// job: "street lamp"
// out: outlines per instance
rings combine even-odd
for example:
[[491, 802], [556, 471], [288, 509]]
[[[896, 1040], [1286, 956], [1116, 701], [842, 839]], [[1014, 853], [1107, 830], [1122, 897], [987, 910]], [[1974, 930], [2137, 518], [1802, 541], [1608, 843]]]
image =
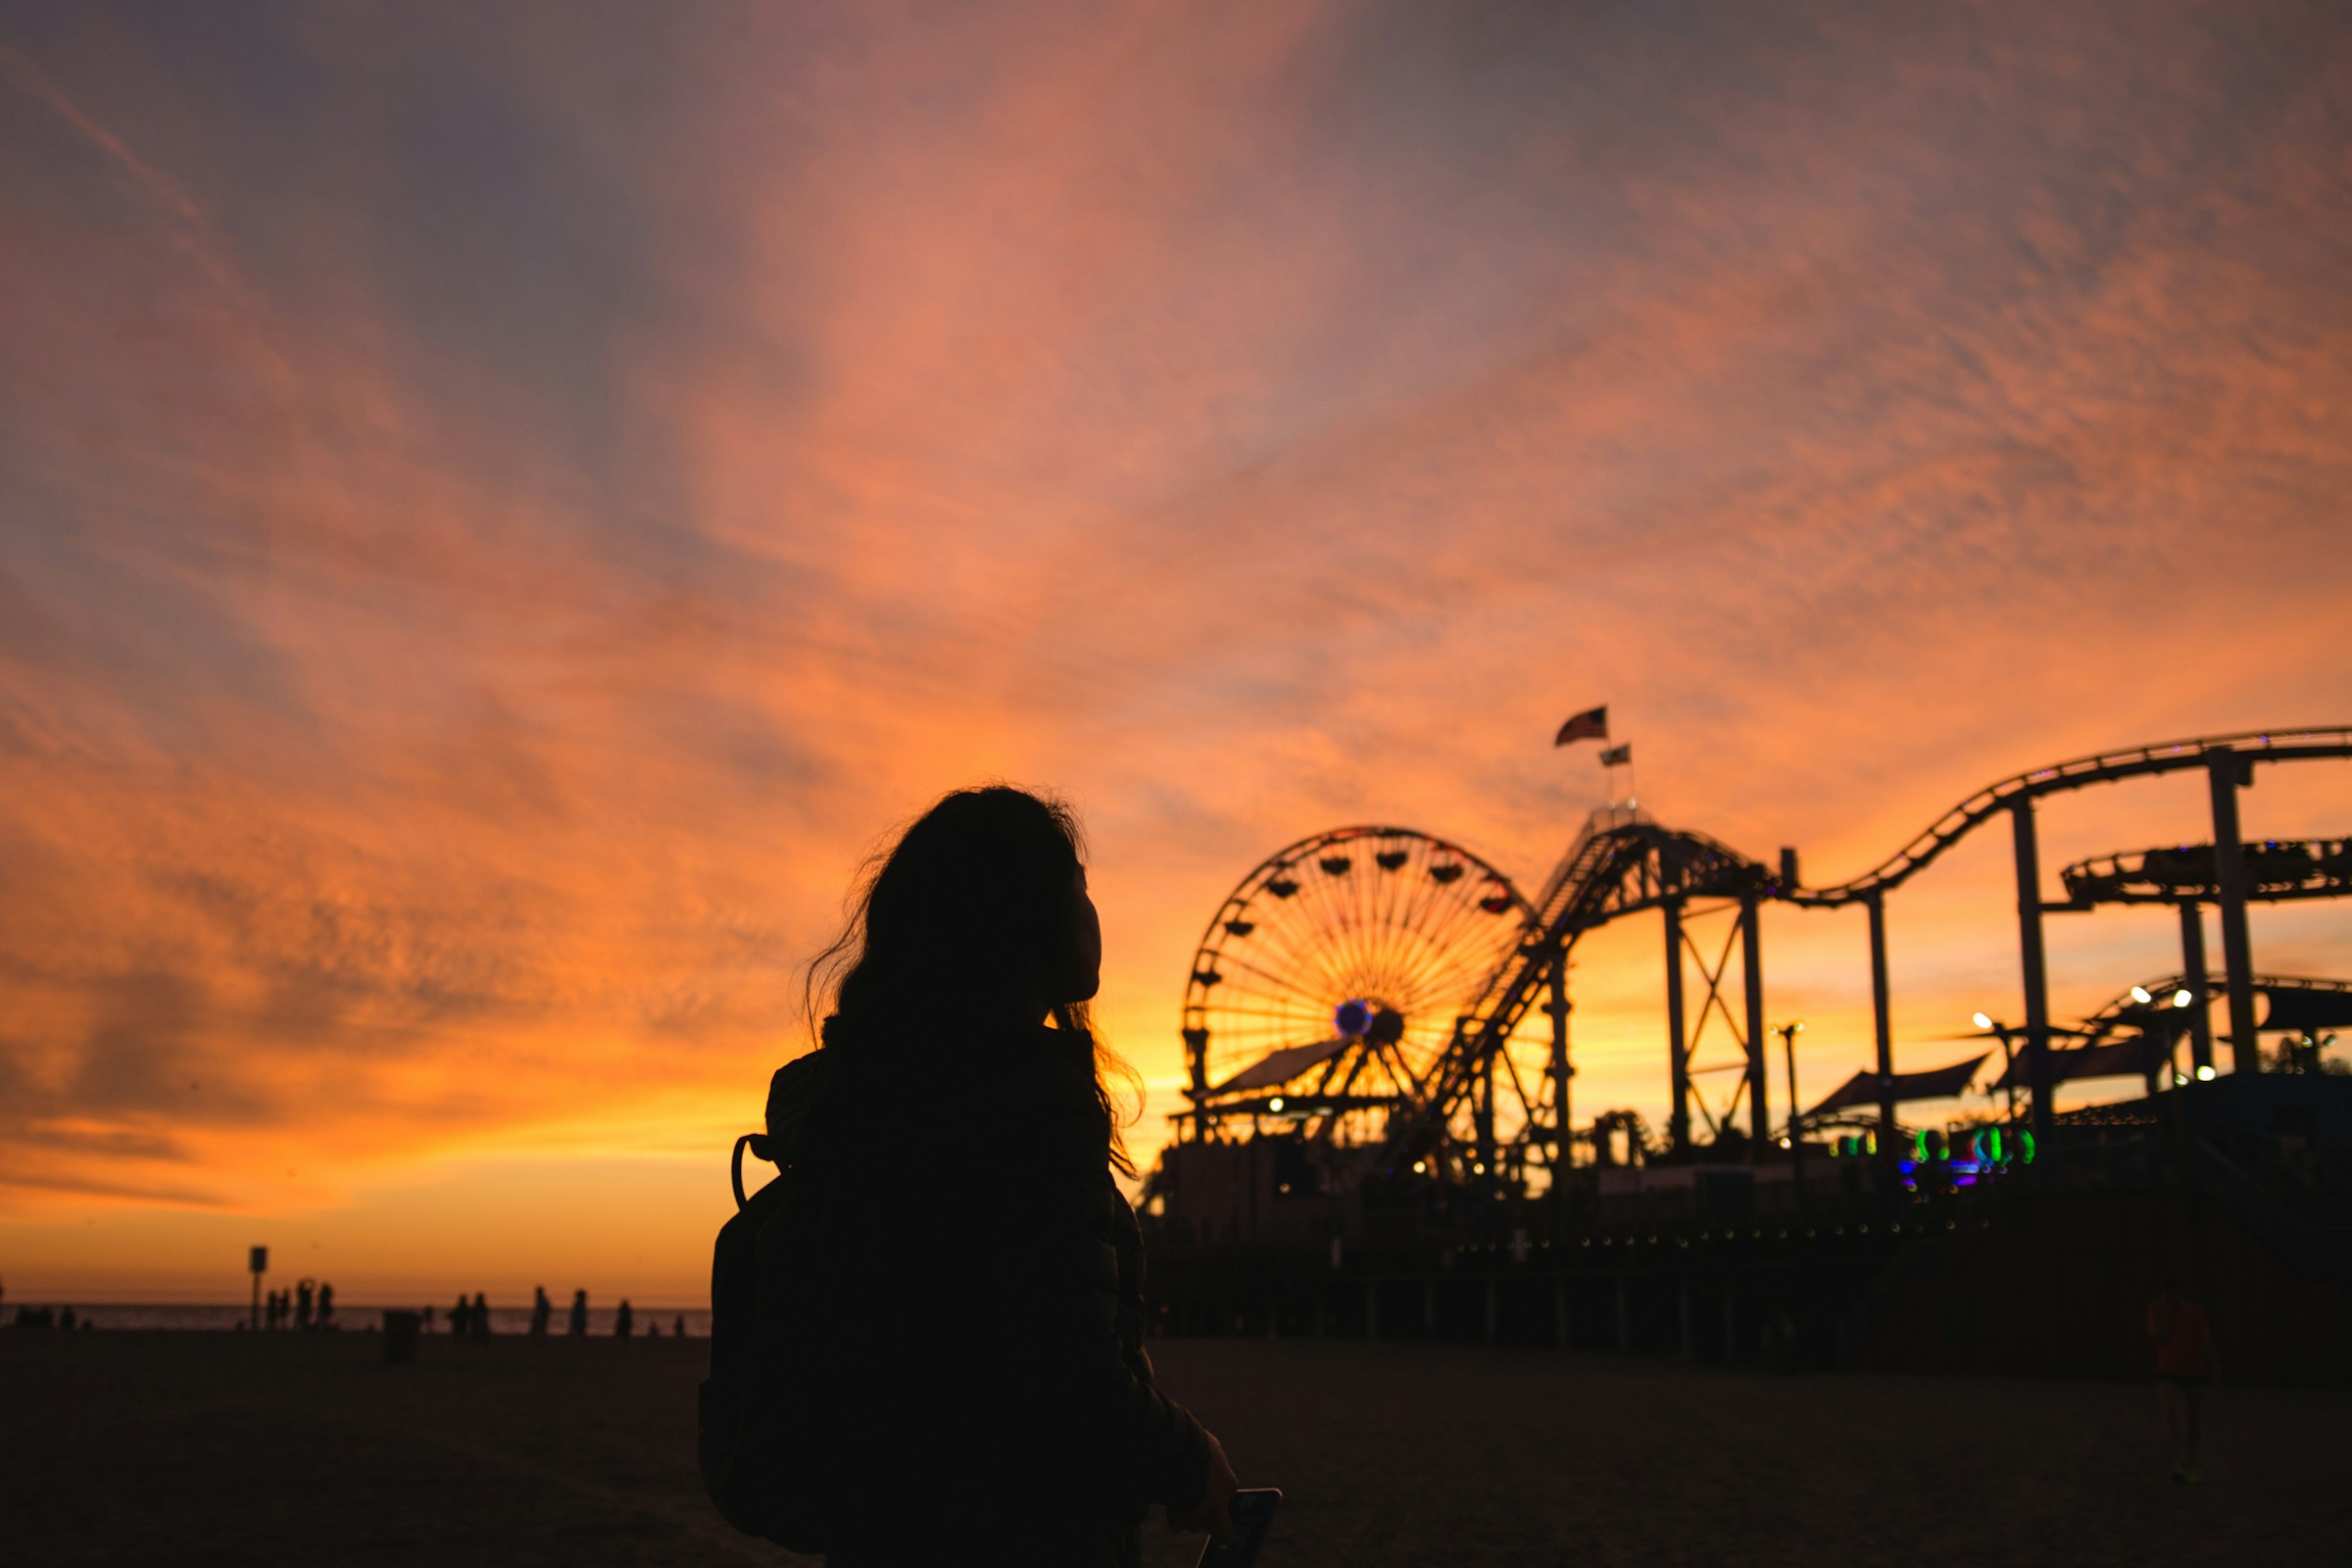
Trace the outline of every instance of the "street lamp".
[[1782, 1024], [1774, 1030], [1783, 1040], [1786, 1056], [1789, 1111], [1787, 1142], [1791, 1153], [1792, 1200], [1801, 1205], [1803, 1195], [1803, 1139], [1799, 1116], [1799, 1101], [1792, 1039], [1805, 1028], [1802, 1019]]
[[2004, 1054], [2004, 1080], [2007, 1090], [2009, 1119], [2013, 1122], [2017, 1119], [2016, 1091], [2014, 1064], [2013, 1032], [1999, 1021], [1980, 1009], [1972, 1014], [1972, 1020], [1977, 1028], [1994, 1035], [1999, 1039]]

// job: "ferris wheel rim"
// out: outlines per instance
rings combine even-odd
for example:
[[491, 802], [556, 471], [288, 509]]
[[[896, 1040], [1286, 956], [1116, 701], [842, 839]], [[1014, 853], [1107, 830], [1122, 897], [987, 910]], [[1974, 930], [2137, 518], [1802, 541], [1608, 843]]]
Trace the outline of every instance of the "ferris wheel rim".
[[[1239, 880], [1216, 906], [1194, 948], [1186, 982], [1183, 1018], [1188, 1069], [1206, 1066], [1207, 1014], [1215, 1008], [1208, 993], [1223, 977], [1213, 965], [1236, 960], [1220, 940], [1220, 930], [1235, 936], [1228, 925], [1269, 891], [1270, 884], [1285, 871], [1302, 865], [1335, 846], [1374, 841], [1416, 841], [1428, 855], [1441, 855], [1482, 878], [1476, 887], [1497, 889], [1509, 902], [1501, 908], [1487, 911], [1495, 915], [1516, 915], [1522, 928], [1536, 916], [1531, 903], [1509, 876], [1483, 856], [1450, 838], [1394, 823], [1356, 823], [1310, 833], [1268, 855]], [[1185, 1097], [1202, 1108], [1215, 1090], [1203, 1082], [1184, 1088]], [[1219, 978], [1203, 983], [1203, 974], [1217, 974]]]

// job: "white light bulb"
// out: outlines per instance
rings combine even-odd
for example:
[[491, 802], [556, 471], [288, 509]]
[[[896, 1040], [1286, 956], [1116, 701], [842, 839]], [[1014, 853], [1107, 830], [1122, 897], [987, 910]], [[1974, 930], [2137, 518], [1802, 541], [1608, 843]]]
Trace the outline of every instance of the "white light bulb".
[[1279, 1112], [1284, 1108], [1285, 1101], [1283, 1097], [1277, 1096], [1270, 1099], [1268, 1105], [1269, 1110]]
[[2216, 1070], [2211, 1064], [2197, 1066], [2196, 1071], [2196, 1076], [2199, 1081], [2212, 1081], [2216, 1075]]
[[2145, 1004], [2152, 1001], [2152, 995], [2142, 986], [2134, 985], [2131, 990], [2131, 996], [2135, 1003]]
[[2194, 999], [2191, 992], [2187, 989], [2183, 988], [2176, 991], [2172, 999], [2172, 1004], [2177, 1008], [2184, 1008], [2191, 1004]]
[[1987, 1030], [1994, 1028], [1994, 1020], [1983, 1011], [1978, 1011], [1973, 1014], [1973, 1021], [1978, 1028]]

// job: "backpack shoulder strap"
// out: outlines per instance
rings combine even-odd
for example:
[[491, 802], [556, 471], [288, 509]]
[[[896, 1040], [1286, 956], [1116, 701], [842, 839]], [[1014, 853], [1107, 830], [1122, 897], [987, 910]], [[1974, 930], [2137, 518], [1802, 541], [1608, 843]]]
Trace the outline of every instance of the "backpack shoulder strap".
[[731, 1158], [730, 1177], [739, 1212], [750, 1205], [744, 1183], [742, 1168], [745, 1150], [749, 1147], [755, 1157], [764, 1160], [772, 1159], [768, 1138], [762, 1134], [754, 1133], [743, 1135], [736, 1141]]

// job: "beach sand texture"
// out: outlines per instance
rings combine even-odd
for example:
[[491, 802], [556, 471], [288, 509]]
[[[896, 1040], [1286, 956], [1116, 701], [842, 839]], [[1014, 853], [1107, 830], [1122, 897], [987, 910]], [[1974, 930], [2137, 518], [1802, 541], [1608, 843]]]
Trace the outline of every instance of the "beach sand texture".
[[[2204, 1484], [2168, 1484], [2155, 1394], [2147, 1386], [1728, 1373], [1660, 1362], [1441, 1345], [1193, 1340], [1154, 1343], [1164, 1382], [1222, 1434], [1247, 1483], [1282, 1485], [1289, 1496], [1265, 1568], [1462, 1568], [1466, 1565], [1827, 1564], [2342, 1564], [2352, 1559], [2352, 1501], [2339, 1484], [2341, 1393], [2224, 1388], [2214, 1395]], [[16, 1568], [55, 1564], [676, 1565], [803, 1561], [730, 1533], [708, 1508], [693, 1464], [693, 1402], [708, 1342], [427, 1342], [416, 1366], [383, 1366], [374, 1335], [0, 1334], [0, 1556]], [[1191, 1563], [1199, 1543], [1147, 1529], [1148, 1563]]]

